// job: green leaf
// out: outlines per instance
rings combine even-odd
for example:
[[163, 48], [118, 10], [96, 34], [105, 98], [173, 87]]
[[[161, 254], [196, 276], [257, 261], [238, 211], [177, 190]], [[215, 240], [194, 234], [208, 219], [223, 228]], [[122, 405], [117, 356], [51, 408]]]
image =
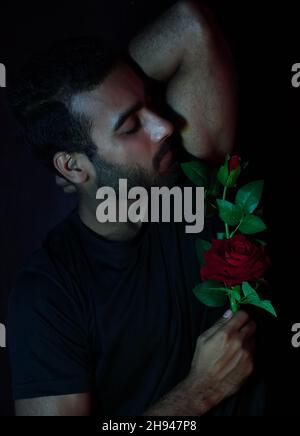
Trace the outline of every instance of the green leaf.
[[210, 250], [212, 244], [210, 242], [197, 238], [196, 241], [196, 250], [198, 258], [199, 261], [201, 266], [203, 266], [205, 262], [204, 256], [204, 252]]
[[240, 232], [246, 234], [252, 234], [264, 231], [267, 228], [265, 224], [262, 219], [254, 215], [248, 215], [244, 217], [239, 229]]
[[224, 240], [226, 238], [226, 234], [221, 232], [218, 232], [216, 235], [217, 240]]
[[241, 167], [239, 166], [230, 173], [228, 178], [226, 184], [227, 187], [231, 188], [235, 186], [236, 186], [237, 181], [239, 176], [241, 172]]
[[217, 179], [223, 186], [227, 186], [226, 185], [228, 178], [229, 174], [228, 163], [229, 157], [227, 157], [226, 160], [225, 164], [222, 166], [220, 168], [217, 174]]
[[260, 301], [260, 298], [258, 294], [254, 288], [247, 282], [243, 282], [242, 284], [242, 288], [244, 296], [248, 299], [250, 299], [253, 301]]
[[193, 292], [199, 301], [206, 305], [210, 307], [220, 307], [226, 305], [227, 301], [226, 289], [222, 287], [222, 283], [213, 281], [207, 281], [197, 285], [193, 290]]
[[233, 313], [236, 313], [239, 309], [239, 303], [230, 293], [229, 297], [230, 301], [230, 307]]
[[230, 304], [231, 310], [235, 313], [239, 310], [241, 299], [242, 301], [241, 292], [241, 287], [240, 285], [236, 285], [233, 289], [228, 289], [228, 295], [230, 300]]
[[193, 161], [189, 162], [180, 164], [183, 171], [186, 175], [195, 185], [200, 186], [207, 186], [208, 180], [208, 171], [206, 165], [201, 162], [197, 161]]
[[276, 311], [275, 310], [270, 300], [261, 300], [257, 292], [252, 288], [248, 282], [243, 282], [242, 285], [243, 292], [246, 298], [243, 302], [245, 304], [249, 304], [263, 309], [267, 311], [276, 317], [277, 317]]
[[242, 210], [239, 206], [232, 203], [226, 200], [222, 200], [218, 199], [217, 202], [217, 206], [218, 204], [220, 218], [227, 224], [233, 226], [238, 225], [240, 222], [242, 218], [243, 214]]
[[233, 289], [229, 291], [229, 294], [232, 295], [233, 298], [238, 302], [240, 302], [242, 298], [241, 295], [241, 287], [242, 286], [238, 285], [233, 288]]
[[218, 179], [217, 180], [217, 175], [215, 171], [212, 171], [212, 173], [210, 179], [210, 183], [208, 191], [208, 196], [215, 198], [219, 197], [221, 195], [222, 187]]
[[273, 315], [273, 316], [277, 317], [276, 311], [275, 310], [270, 300], [262, 300], [256, 301], [258, 300], [254, 300], [252, 301], [246, 301], [247, 303], [263, 309], [267, 311]]
[[264, 180], [259, 180], [247, 184], [239, 189], [236, 196], [236, 202], [243, 210], [246, 214], [250, 214], [254, 212], [258, 205], [260, 201], [262, 194], [264, 184]]

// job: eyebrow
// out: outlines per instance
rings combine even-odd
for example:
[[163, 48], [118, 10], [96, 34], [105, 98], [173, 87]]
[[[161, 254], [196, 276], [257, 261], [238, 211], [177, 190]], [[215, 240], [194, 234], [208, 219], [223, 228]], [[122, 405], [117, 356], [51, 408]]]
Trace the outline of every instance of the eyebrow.
[[143, 107], [144, 104], [140, 102], [138, 102], [136, 103], [127, 109], [119, 115], [113, 127], [113, 130], [114, 132], [118, 130], [126, 120], [128, 118], [135, 112]]

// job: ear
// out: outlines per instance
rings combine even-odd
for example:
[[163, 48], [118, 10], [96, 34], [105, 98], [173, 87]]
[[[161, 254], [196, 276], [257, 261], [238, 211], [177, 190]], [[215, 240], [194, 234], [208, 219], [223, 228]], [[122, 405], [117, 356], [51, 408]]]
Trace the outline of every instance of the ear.
[[64, 152], [59, 152], [55, 154], [53, 159], [53, 163], [55, 167], [63, 177], [69, 181], [74, 184], [80, 184], [84, 183], [89, 180], [89, 171], [88, 166], [86, 160], [83, 155], [79, 154], [71, 154]]

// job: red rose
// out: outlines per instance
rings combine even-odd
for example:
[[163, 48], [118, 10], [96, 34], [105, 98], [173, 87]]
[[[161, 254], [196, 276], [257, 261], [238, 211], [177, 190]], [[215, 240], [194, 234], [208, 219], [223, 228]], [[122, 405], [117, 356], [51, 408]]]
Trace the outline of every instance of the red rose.
[[230, 159], [228, 163], [229, 173], [230, 173], [234, 170], [240, 166], [241, 158], [237, 155], [233, 155]]
[[262, 245], [258, 245], [250, 241], [243, 234], [238, 234], [227, 240], [213, 240], [211, 250], [204, 252], [205, 264], [201, 269], [201, 277], [203, 281], [210, 280], [222, 281], [229, 286], [240, 284], [244, 281], [249, 281], [261, 278], [270, 264], [269, 260]]

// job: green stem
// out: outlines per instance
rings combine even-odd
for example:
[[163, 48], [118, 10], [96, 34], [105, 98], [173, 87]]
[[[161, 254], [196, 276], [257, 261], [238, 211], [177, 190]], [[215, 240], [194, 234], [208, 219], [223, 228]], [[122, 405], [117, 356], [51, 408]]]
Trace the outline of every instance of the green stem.
[[226, 198], [227, 191], [228, 187], [226, 186], [224, 186], [223, 195], [223, 200], [227, 199]]
[[239, 305], [235, 300], [231, 299], [230, 300], [230, 306], [232, 313], [236, 314], [235, 313], [239, 310]]
[[[229, 239], [230, 237], [229, 230], [229, 226], [226, 222], [225, 224], [225, 229], [226, 239]], [[223, 194], [223, 200], [226, 200], [227, 188], [226, 184], [224, 187]]]
[[243, 220], [243, 218], [242, 218], [239, 223], [238, 225], [235, 229], [230, 235], [230, 238], [232, 238], [238, 230]]

